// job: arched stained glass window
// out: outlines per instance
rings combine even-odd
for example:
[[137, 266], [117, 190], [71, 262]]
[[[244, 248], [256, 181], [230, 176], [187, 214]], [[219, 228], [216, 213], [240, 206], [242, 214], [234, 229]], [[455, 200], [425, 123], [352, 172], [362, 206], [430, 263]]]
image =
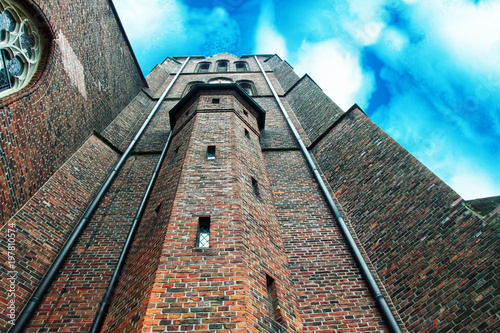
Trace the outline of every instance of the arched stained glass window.
[[37, 69], [38, 64], [41, 58], [42, 50], [42, 39], [39, 31], [33, 23], [31, 19], [31, 15], [19, 5], [12, 1], [0, 0], [0, 98], [21, 90], [29, 83]]

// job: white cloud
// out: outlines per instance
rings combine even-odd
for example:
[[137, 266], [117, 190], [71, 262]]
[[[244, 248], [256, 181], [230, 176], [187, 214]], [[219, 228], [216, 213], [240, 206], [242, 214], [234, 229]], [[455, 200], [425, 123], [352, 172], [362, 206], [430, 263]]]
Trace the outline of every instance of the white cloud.
[[426, 26], [429, 37], [438, 39], [448, 51], [450, 55], [471, 69], [481, 71], [485, 74], [495, 70], [498, 75], [500, 72], [499, 63], [500, 47], [500, 1], [481, 1], [476, 4], [465, 0], [447, 1], [443, 2], [437, 1], [424, 0], [415, 5], [415, 19], [419, 20]]
[[297, 62], [293, 65], [298, 74], [308, 73], [323, 90], [329, 96], [342, 108], [346, 110], [356, 102], [363, 107], [367, 105], [375, 84], [372, 72], [364, 70], [361, 65], [359, 52], [344, 48], [337, 40], [332, 40], [316, 43], [303, 43], [297, 54]]
[[147, 72], [167, 56], [186, 55], [204, 55], [209, 56], [223, 51], [231, 53], [238, 49], [240, 42], [240, 32], [238, 24], [227, 12], [223, 7], [205, 8], [190, 8], [178, 0], [150, 0], [146, 1], [128, 0], [116, 0], [114, 1], [128, 36], [143, 69]]
[[[486, 156], [489, 152], [481, 152], [485, 144], [485, 139], [480, 137], [468, 138], [463, 136], [460, 129], [462, 125], [452, 121], [443, 121], [440, 110], [429, 100], [423, 99], [416, 90], [393, 97], [389, 105], [380, 107], [371, 118], [389, 134], [465, 199], [471, 199], [498, 195], [498, 188], [500, 188], [500, 178], [495, 171], [499, 156]], [[491, 163], [483, 163], [486, 159], [490, 159]]]
[[183, 11], [181, 5], [174, 0], [150, 0], [146, 1], [128, 0], [113, 0], [114, 3], [120, 16], [121, 21], [125, 23], [124, 25], [129, 39], [137, 44], [145, 45], [150, 43], [151, 39], [157, 39], [158, 37], [166, 34], [174, 36], [184, 31], [184, 26]]
[[274, 17], [275, 13], [273, 3], [270, 1], [263, 1], [261, 8], [261, 12], [258, 20], [257, 27], [254, 53], [259, 54], [278, 54], [282, 59], [287, 59], [288, 54], [285, 39], [276, 29], [274, 25]]
[[477, 169], [477, 167], [473, 165], [458, 163], [455, 162], [451, 165], [458, 165], [453, 172], [454, 176], [451, 177], [448, 184], [465, 199], [468, 200], [472, 199], [489, 197], [498, 195], [498, 188], [494, 186], [494, 183], [489, 174]]

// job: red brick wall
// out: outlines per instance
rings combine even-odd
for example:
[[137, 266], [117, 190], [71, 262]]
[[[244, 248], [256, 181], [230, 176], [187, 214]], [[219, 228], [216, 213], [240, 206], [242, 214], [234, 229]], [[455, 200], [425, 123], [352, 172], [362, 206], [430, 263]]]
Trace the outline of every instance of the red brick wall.
[[119, 282], [117, 286], [102, 331], [132, 332], [140, 330], [144, 322], [146, 309], [151, 293], [156, 290], [154, 286], [155, 276], [158, 266], [170, 215], [174, 201], [184, 158], [189, 142], [187, 138], [192, 129], [193, 122], [189, 122], [177, 136], [173, 137], [163, 165], [153, 190], [129, 254]]
[[157, 160], [158, 156], [145, 155], [147, 156], [133, 156], [129, 158], [122, 168], [119, 174], [104, 197], [88, 225], [74, 247], [28, 325], [27, 332], [37, 332], [41, 330], [54, 331], [89, 332], [98, 307], [117, 262], [120, 252], [145, 190]]
[[[199, 111], [194, 118], [180, 118], [175, 125], [179, 128], [186, 121], [194, 122], [191, 134], [186, 133], [187, 127], [175, 135], [182, 135], [188, 145], [177, 190], [168, 224], [156, 277], [142, 330], [151, 331], [160, 329], [189, 331], [202, 330], [261, 331], [270, 325], [270, 311], [266, 287], [266, 273], [276, 278], [277, 292], [281, 308], [282, 323], [292, 331], [300, 330], [300, 323], [295, 308], [293, 295], [277, 222], [272, 207], [272, 203], [259, 144], [255, 119], [242, 115], [238, 117], [230, 110], [235, 108], [239, 115], [241, 110], [233, 95], [217, 95], [221, 100], [217, 106], [211, 103], [211, 96], [201, 96], [201, 102], [195, 104]], [[211, 248], [195, 248], [199, 216], [211, 216]], [[256, 178], [261, 185], [261, 198], [256, 198], [252, 191], [250, 177]], [[216, 160], [206, 160], [207, 145], [216, 145]], [[250, 140], [244, 136], [244, 127], [250, 131]], [[212, 112], [223, 108], [230, 112]]]
[[292, 282], [297, 294], [299, 311], [304, 327], [304, 332], [322, 331], [339, 332], [385, 332], [386, 328], [367, 287], [324, 199], [300, 151], [282, 150], [284, 151], [265, 151], [264, 155], [270, 180], [270, 190], [272, 191], [281, 228], [285, 250], [292, 275]]
[[23, 3], [39, 10], [43, 14], [37, 18], [47, 17], [49, 38], [46, 49], [48, 53], [46, 69], [42, 71], [40, 79], [27, 89], [0, 100], [0, 157], [0, 225], [7, 221], [91, 135], [93, 130], [101, 131], [141, 89], [142, 83], [140, 73], [128, 48], [107, 0], [88, 0], [84, 1], [27, 1]]
[[457, 194], [379, 128], [360, 111], [355, 110], [344, 117], [337, 125], [313, 150], [316, 158], [355, 229], [361, 243], [367, 252], [407, 328], [412, 332], [495, 332], [500, 324], [498, 317], [498, 285], [500, 250], [498, 246], [498, 233], [487, 223], [467, 210]]
[[[14, 268], [7, 266], [7, 237], [0, 237], [0, 255], [2, 262], [0, 269], [1, 280], [5, 282], [9, 271], [17, 271], [16, 304], [16, 318], [31, 295], [74, 227], [117, 159], [116, 154], [95, 137], [91, 137], [45, 184], [1, 230], [2, 236], [7, 234], [7, 228], [15, 228], [15, 248], [14, 253], [16, 262]], [[0, 307], [6, 310], [6, 303], [12, 299], [6, 297], [7, 285], [2, 283], [0, 287]], [[6, 311], [1, 311], [0, 316], [0, 331], [6, 331], [9, 319]]]

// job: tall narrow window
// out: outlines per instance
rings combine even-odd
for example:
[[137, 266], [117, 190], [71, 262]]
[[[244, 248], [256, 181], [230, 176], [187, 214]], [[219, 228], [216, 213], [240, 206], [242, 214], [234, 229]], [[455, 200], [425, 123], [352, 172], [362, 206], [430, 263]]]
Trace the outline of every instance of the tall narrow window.
[[31, 20], [31, 16], [20, 6], [14, 1], [5, 2], [0, 0], [0, 8], [7, 8], [0, 12], [0, 98], [20, 90], [28, 84], [34, 75], [41, 58], [42, 52], [42, 38], [36, 24]]
[[198, 233], [197, 238], [197, 242], [196, 246], [199, 247], [203, 247], [207, 248], [209, 247], [210, 235], [210, 217], [199, 217]]
[[202, 73], [206, 73], [208, 72], [210, 67], [210, 63], [206, 62], [205, 62], [198, 64], [198, 71], [196, 72]]
[[215, 157], [216, 147], [214, 146], [208, 146], [207, 149], [207, 159], [215, 159]]
[[260, 191], [258, 181], [252, 177], [251, 179], [252, 183], [253, 193], [258, 197], [260, 197]]
[[248, 137], [246, 138], [250, 139], [249, 131], [246, 129], [244, 129], [244, 133], [245, 137]]
[[224, 61], [219, 61], [217, 64], [217, 72], [227, 72], [228, 70], [228, 61], [222, 60]]
[[276, 286], [275, 281], [273, 278], [266, 274], [266, 284], [268, 296], [269, 306], [270, 304], [269, 312], [271, 316], [274, 320], [279, 321], [280, 317], [280, 315], [278, 307], [278, 303]]

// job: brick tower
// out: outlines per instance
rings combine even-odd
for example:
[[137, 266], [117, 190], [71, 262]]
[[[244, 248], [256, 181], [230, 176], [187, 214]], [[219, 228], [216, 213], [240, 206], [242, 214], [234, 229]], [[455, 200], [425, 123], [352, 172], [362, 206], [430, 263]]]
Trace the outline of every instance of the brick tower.
[[[224, 52], [210, 57], [168, 57], [143, 78], [110, 1], [90, 0], [85, 5], [96, 9], [84, 19], [74, 15], [84, 7], [73, 2], [22, 1], [27, 16], [38, 20], [43, 51], [32, 81], [1, 99], [0, 122], [2, 207], [0, 241], [2, 260], [0, 294], [0, 331], [23, 332], [395, 332], [495, 332], [500, 326], [498, 311], [500, 252], [498, 238], [500, 208], [497, 201], [467, 203], [371, 121], [356, 104], [345, 112], [329, 99], [308, 75], [299, 78], [288, 63], [275, 55], [232, 55]], [[73, 17], [82, 23], [70, 25], [58, 17]], [[79, 29], [96, 31], [83, 35]]]

